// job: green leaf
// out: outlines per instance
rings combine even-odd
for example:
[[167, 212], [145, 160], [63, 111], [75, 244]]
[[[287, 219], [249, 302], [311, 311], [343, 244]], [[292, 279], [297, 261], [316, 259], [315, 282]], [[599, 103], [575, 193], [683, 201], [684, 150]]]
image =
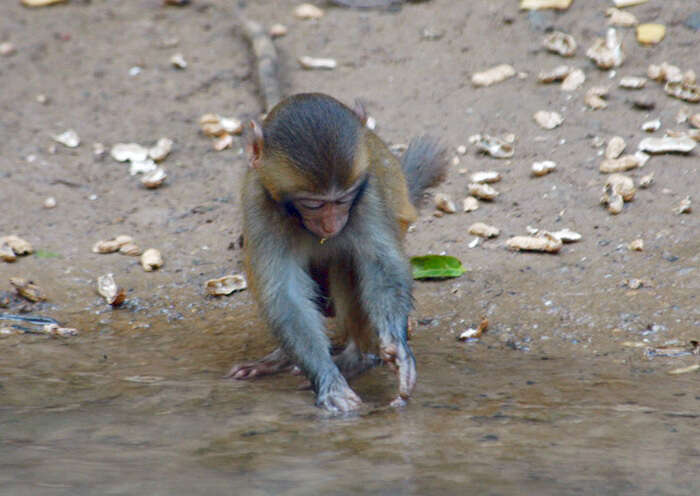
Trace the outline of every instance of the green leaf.
[[39, 249], [35, 251], [35, 255], [39, 258], [61, 258], [61, 255], [58, 253], [48, 251], [40, 249]]
[[412, 266], [414, 279], [441, 278], [448, 278], [459, 277], [466, 271], [459, 260], [453, 256], [435, 255], [427, 255], [423, 256], [412, 257], [410, 260]]

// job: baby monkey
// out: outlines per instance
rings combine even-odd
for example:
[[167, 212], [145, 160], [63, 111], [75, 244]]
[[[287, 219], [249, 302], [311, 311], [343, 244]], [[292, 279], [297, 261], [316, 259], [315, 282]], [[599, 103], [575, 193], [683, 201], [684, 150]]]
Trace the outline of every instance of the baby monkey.
[[[227, 376], [240, 380], [276, 372], [296, 366], [308, 377], [320, 407], [333, 412], [355, 411], [362, 402], [345, 380], [376, 364], [378, 360], [370, 351], [379, 350], [379, 357], [398, 373], [399, 394], [392, 404], [401, 406], [410, 395], [416, 382], [416, 361], [407, 341], [408, 316], [413, 307], [411, 268], [401, 244], [407, 228], [417, 217], [416, 208], [425, 189], [443, 180], [447, 164], [444, 148], [428, 136], [413, 139], [400, 162], [374, 133], [365, 127], [364, 109], [353, 110], [327, 95], [308, 93], [291, 96], [272, 109], [261, 126], [253, 122], [248, 148], [249, 164], [242, 191], [246, 269], [250, 286], [262, 317], [281, 346], [262, 360], [235, 365]], [[337, 317], [345, 349], [333, 357], [324, 323], [325, 317]]]

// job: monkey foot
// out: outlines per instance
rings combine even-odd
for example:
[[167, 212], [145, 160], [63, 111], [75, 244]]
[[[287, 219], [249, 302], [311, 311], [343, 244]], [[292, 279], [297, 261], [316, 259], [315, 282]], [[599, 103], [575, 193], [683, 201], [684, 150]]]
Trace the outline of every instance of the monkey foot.
[[336, 364], [345, 378], [350, 379], [357, 376], [374, 367], [381, 364], [382, 360], [376, 355], [368, 353], [360, 353], [346, 354], [345, 352], [333, 358]]
[[228, 373], [223, 377], [239, 380], [244, 380], [278, 373], [286, 371], [290, 371], [293, 373], [301, 373], [295, 365], [286, 355], [281, 348], [278, 348], [261, 359], [256, 361], [243, 363], [234, 365]]
[[361, 399], [357, 395], [347, 384], [347, 382], [341, 377], [329, 387], [319, 392], [316, 403], [318, 407], [322, 408], [332, 413], [346, 413], [359, 409], [362, 403]]

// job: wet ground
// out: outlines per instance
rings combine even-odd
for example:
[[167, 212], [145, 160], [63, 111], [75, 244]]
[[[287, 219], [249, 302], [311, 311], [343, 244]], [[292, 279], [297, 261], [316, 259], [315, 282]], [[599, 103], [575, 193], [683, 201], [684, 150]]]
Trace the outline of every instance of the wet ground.
[[[474, 133], [516, 133], [515, 158], [506, 162], [479, 156], [471, 146], [440, 189], [458, 200], [465, 196], [469, 171], [499, 170], [499, 199], [475, 211], [436, 218], [428, 205], [406, 242], [409, 254], [445, 252], [460, 258], [469, 271], [459, 279], [416, 285], [417, 326], [411, 343], [418, 359], [419, 379], [413, 400], [402, 411], [386, 407], [395, 394], [395, 380], [386, 368], [375, 369], [351, 384], [366, 403], [360, 415], [331, 419], [314, 407], [311, 392], [297, 390], [301, 378], [286, 375], [247, 383], [221, 379], [232, 363], [264, 354], [273, 348], [247, 292], [218, 300], [204, 295], [204, 280], [240, 270], [238, 184], [244, 164], [239, 140], [230, 151], [213, 152], [210, 140], [198, 133], [198, 116], [209, 111], [243, 118], [259, 115], [260, 105], [246, 45], [234, 30], [236, 4], [196, 1], [183, 8], [163, 8], [157, 0], [81, 2], [33, 11], [13, 3], [3, 8], [0, 39], [15, 44], [16, 54], [0, 57], [0, 235], [19, 234], [42, 252], [0, 267], [1, 312], [46, 315], [81, 331], [77, 337], [57, 339], [21, 333], [0, 340], [0, 493], [16, 495], [165, 494], [572, 494], [696, 495], [700, 490], [700, 396], [697, 372], [668, 374], [698, 363], [697, 355], [651, 356], [648, 350], [667, 345], [684, 347], [700, 337], [700, 226], [696, 212], [680, 216], [672, 212], [683, 197], [697, 195], [699, 154], [655, 156], [633, 178], [654, 172], [656, 182], [614, 217], [597, 204], [603, 182], [595, 137], [623, 136], [632, 152], [643, 135], [641, 123], [658, 117], [665, 128], [688, 128], [674, 121], [684, 103], [667, 97], [653, 81], [640, 94], [656, 103], [652, 111], [639, 111], [630, 102], [638, 96], [615, 87], [622, 75], [645, 75], [647, 64], [667, 61], [700, 72], [696, 50], [700, 34], [686, 25], [694, 2], [653, 2], [630, 9], [642, 20], [667, 24], [666, 40], [651, 48], [637, 45], [633, 30], [623, 29], [627, 60], [614, 76], [596, 69], [582, 53], [605, 29], [605, 1], [575, 2], [566, 13], [519, 13], [514, 2], [424, 2], [391, 12], [330, 9], [319, 22], [296, 21], [290, 12], [295, 2], [250, 2], [242, 9], [250, 18], [287, 24], [290, 34], [278, 40], [287, 92], [322, 90], [348, 102], [363, 97], [383, 139], [397, 144], [424, 130], [441, 135], [452, 151]], [[150, 192], [109, 156], [96, 160], [91, 143], [153, 142], [163, 135], [175, 140], [175, 149], [164, 163], [169, 175], [166, 187]], [[525, 234], [527, 225], [552, 230], [568, 226], [584, 236], [555, 255], [511, 253], [503, 248], [507, 236]], [[145, 274], [134, 257], [91, 254], [94, 241], [129, 233], [142, 248], [159, 247], [166, 261], [162, 269]], [[536, 73], [563, 63], [583, 68], [588, 81], [572, 95], [535, 82]], [[470, 75], [497, 63], [510, 63], [529, 76], [479, 90], [470, 85]], [[543, 51], [539, 45], [547, 27], [566, 30], [580, 42], [576, 57], [567, 60]], [[128, 292], [125, 307], [112, 311], [95, 292], [95, 278], [109, 271]], [[47, 293], [48, 302], [30, 305], [10, 296], [9, 277], [31, 278]], [[302, 72], [293, 61], [302, 54], [337, 57], [340, 68], [327, 72]], [[603, 82], [611, 87], [608, 109], [592, 112], [582, 105], [586, 88]], [[502, 236], [469, 249], [467, 227], [478, 220], [498, 226]], [[561, 128], [544, 132], [531, 118], [539, 109], [559, 110], [566, 119]], [[456, 336], [486, 315], [490, 330], [476, 343], [459, 343]], [[54, 144], [51, 135], [74, 128], [84, 142], [74, 150]], [[541, 179], [528, 176], [531, 162], [555, 159], [559, 170]], [[190, 65], [183, 72], [171, 68], [168, 58], [181, 51]], [[628, 242], [643, 238], [643, 252], [628, 251]], [[47, 196], [56, 197], [56, 209], [41, 207]], [[628, 279], [642, 279], [641, 289], [624, 286]]]

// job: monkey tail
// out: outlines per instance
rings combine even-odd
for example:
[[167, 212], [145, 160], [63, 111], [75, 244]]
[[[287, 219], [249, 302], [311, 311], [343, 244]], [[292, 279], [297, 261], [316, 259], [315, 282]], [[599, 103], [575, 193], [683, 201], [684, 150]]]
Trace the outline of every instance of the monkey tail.
[[401, 159], [403, 170], [407, 181], [410, 199], [411, 203], [415, 206], [420, 205], [423, 193], [426, 188], [436, 185], [443, 181], [446, 175], [448, 162], [446, 148], [435, 138], [426, 135], [413, 139]]

